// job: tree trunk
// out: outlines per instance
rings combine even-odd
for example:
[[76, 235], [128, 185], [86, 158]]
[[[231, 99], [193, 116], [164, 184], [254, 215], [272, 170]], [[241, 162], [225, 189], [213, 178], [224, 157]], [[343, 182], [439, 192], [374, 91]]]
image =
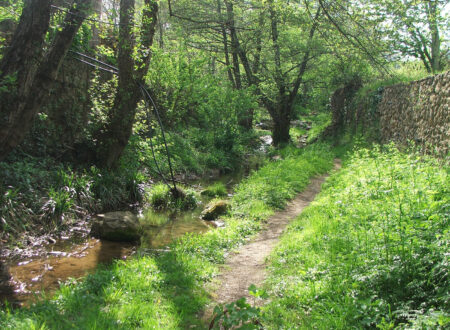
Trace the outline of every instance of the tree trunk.
[[437, 0], [433, 1], [429, 1], [428, 4], [429, 12], [428, 19], [430, 27], [432, 40], [431, 41], [431, 56], [432, 60], [431, 65], [433, 73], [437, 73], [441, 70], [440, 61], [440, 41], [438, 24], [437, 19]]
[[[136, 64], [133, 58], [134, 44], [132, 35], [135, 0], [121, 0], [120, 12], [119, 50], [118, 59], [119, 76], [118, 87], [115, 97], [114, 105], [109, 115], [109, 120], [104, 132], [100, 136], [97, 154], [101, 166], [110, 168], [116, 165], [126, 146], [132, 133], [132, 129], [135, 117], [137, 105], [141, 97], [140, 85], [144, 83], [142, 80], [148, 70], [151, 54], [150, 49], [152, 44], [156, 29], [158, 7], [155, 1], [151, 0], [145, 0], [145, 5], [141, 39], [142, 43], [141, 48], [145, 52]], [[136, 65], [138, 69], [133, 69]]]
[[[225, 62], [227, 70], [228, 78], [233, 87], [236, 88], [236, 86], [231, 68], [231, 66], [228, 47], [228, 39], [226, 31], [225, 24], [221, 24], [221, 29], [223, 45], [224, 48]], [[222, 14], [221, 5], [221, 1], [217, 0], [217, 8], [221, 23], [223, 21]]]
[[[50, 0], [43, 7], [43, 1], [30, 1], [26, 3], [11, 46], [0, 65], [1, 74], [0, 93], [1, 98], [0, 105], [0, 161], [4, 158], [7, 154], [23, 141], [31, 126], [34, 117], [48, 94], [52, 84], [57, 75], [63, 60], [79, 28], [90, 5], [90, 0], [76, 0], [65, 19], [63, 29], [58, 33], [45, 57], [42, 54], [45, 35], [48, 29], [50, 16]], [[8, 77], [15, 77], [12, 84], [8, 83]]]
[[276, 147], [289, 143], [291, 141], [290, 136], [290, 126], [291, 114], [292, 110], [290, 104], [284, 102], [280, 102], [277, 106], [277, 116], [273, 117], [274, 125], [272, 133], [273, 143]]
[[[233, 64], [235, 80], [235, 85], [237, 89], [242, 89], [241, 75], [239, 65], [239, 59], [240, 59], [244, 67], [247, 79], [248, 86], [254, 85], [255, 81], [249, 61], [247, 55], [241, 46], [237, 33], [235, 24], [233, 4], [229, 1], [225, 1], [226, 6], [227, 10], [227, 19], [229, 27], [231, 38], [232, 51], [233, 59]], [[250, 108], [242, 114], [239, 114], [238, 124], [243, 128], [247, 130], [251, 129], [253, 125], [253, 119], [254, 109]]]
[[273, 7], [273, 2], [270, 2], [270, 11], [271, 25], [275, 67], [275, 80], [278, 87], [278, 100], [276, 105], [269, 106], [269, 112], [274, 122], [274, 128], [272, 133], [274, 146], [278, 146], [290, 142], [290, 133], [289, 135], [291, 117], [292, 117], [293, 106], [305, 73], [310, 59], [310, 45], [313, 39], [317, 26], [317, 20], [320, 14], [320, 8], [317, 9], [314, 22], [310, 30], [307, 44], [307, 48], [300, 64], [298, 73], [291, 87], [288, 88], [287, 79], [282, 73], [281, 62], [280, 47], [278, 41], [279, 36], [278, 29], [278, 18], [274, 8]]
[[226, 6], [227, 10], [227, 22], [228, 28], [230, 32], [231, 38], [231, 45], [233, 65], [233, 69], [235, 84], [236, 89], [240, 90], [242, 87], [241, 76], [239, 62], [239, 52], [238, 50], [239, 46], [239, 42], [237, 36], [235, 25], [234, 18], [233, 4], [229, 1], [225, 1]]

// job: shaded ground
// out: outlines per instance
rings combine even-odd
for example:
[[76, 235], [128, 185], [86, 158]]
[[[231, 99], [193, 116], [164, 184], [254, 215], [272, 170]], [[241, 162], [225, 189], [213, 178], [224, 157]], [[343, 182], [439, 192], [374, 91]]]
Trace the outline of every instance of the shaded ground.
[[[221, 273], [218, 277], [219, 287], [212, 295], [213, 301], [210, 307], [206, 312], [204, 316], [204, 321], [210, 321], [213, 307], [218, 304], [229, 303], [243, 297], [249, 298], [251, 297], [248, 293], [248, 287], [252, 284], [260, 286], [266, 277], [266, 258], [269, 256], [287, 225], [302, 212], [304, 208], [310, 204], [321, 189], [322, 184], [328, 175], [321, 175], [323, 176], [313, 178], [307, 188], [288, 204], [285, 209], [277, 212], [269, 218], [265, 229], [259, 233], [257, 237], [248, 244], [244, 245], [235, 253], [231, 255], [225, 264]], [[341, 167], [340, 160], [336, 160], [333, 168], [338, 169]]]

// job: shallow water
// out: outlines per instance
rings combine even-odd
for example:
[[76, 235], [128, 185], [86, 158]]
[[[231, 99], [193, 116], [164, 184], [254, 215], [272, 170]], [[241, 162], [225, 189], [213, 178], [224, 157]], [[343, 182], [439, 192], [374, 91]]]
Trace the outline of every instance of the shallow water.
[[[6, 299], [14, 305], [22, 305], [37, 299], [42, 292], [50, 293], [59, 288], [60, 283], [65, 281], [70, 278], [79, 278], [95, 270], [100, 263], [108, 263], [115, 259], [124, 259], [134, 253], [136, 246], [130, 243], [119, 242], [101, 241], [97, 239], [89, 238], [83, 243], [73, 245], [69, 243], [58, 243], [52, 246], [53, 250], [49, 252], [49, 257], [32, 260], [23, 260], [14, 264], [8, 265], [10, 277], [9, 288], [5, 287], [0, 290], [2, 300]], [[56, 250], [59, 246], [61, 249]]]
[[[125, 259], [136, 252], [139, 247], [147, 250], [162, 249], [178, 238], [188, 233], [203, 233], [215, 226], [213, 222], [207, 222], [200, 219], [200, 214], [209, 198], [202, 198], [200, 205], [194, 210], [174, 213], [164, 212], [156, 212], [152, 210], [144, 210], [141, 221], [144, 231], [140, 244], [133, 243], [105, 241], [92, 238], [82, 239], [63, 240], [49, 246], [48, 256], [43, 258], [29, 258], [12, 263], [6, 263], [11, 279], [7, 282], [4, 274], [0, 276], [0, 303], [6, 300], [11, 304], [18, 306], [26, 305], [33, 301], [37, 300], [42, 292], [49, 294], [57, 290], [62, 282], [66, 281], [70, 278], [79, 278], [95, 271], [99, 264], [107, 264], [117, 259]], [[225, 182], [231, 191], [233, 185], [240, 180], [243, 174], [234, 174], [220, 177], [220, 181]], [[202, 186], [212, 181], [206, 179], [196, 183]], [[158, 225], [152, 225], [154, 221], [155, 216], [158, 221]]]

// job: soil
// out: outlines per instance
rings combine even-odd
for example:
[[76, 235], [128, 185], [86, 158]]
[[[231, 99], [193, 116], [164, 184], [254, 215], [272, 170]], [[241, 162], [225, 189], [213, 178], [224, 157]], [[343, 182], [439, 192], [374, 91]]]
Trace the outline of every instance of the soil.
[[[248, 289], [251, 284], [261, 286], [266, 276], [266, 259], [270, 254], [278, 242], [280, 237], [288, 224], [298, 216], [314, 199], [316, 195], [320, 192], [322, 184], [328, 175], [324, 175], [312, 179], [308, 187], [288, 204], [285, 209], [277, 212], [269, 218], [266, 226], [250, 243], [243, 246], [229, 257], [217, 279], [220, 284], [216, 291], [212, 293], [212, 302], [202, 318], [208, 322], [212, 319], [212, 309], [218, 304], [226, 304], [237, 300], [242, 297], [246, 297], [251, 303], [255, 299], [249, 295]], [[341, 165], [340, 160], [335, 160], [334, 169], [338, 170]], [[261, 305], [261, 301], [255, 301], [256, 305]]]

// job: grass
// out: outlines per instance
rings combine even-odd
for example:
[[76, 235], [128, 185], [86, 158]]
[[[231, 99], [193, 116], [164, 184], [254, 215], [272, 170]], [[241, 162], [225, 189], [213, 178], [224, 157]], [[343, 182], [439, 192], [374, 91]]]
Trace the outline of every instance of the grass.
[[179, 198], [175, 198], [172, 193], [169, 187], [162, 183], [158, 183], [151, 187], [147, 197], [150, 204], [154, 209], [159, 210], [185, 210], [194, 209], [198, 205], [199, 201], [197, 192], [195, 190], [181, 186], [176, 186], [180, 194]]
[[222, 197], [227, 195], [227, 189], [224, 183], [220, 182], [217, 182], [205, 188], [201, 193], [203, 195], [211, 197]]
[[283, 207], [287, 200], [306, 187], [310, 177], [325, 172], [332, 167], [333, 155], [327, 144], [317, 144], [301, 150], [291, 149], [284, 151], [284, 160], [269, 163], [238, 185], [236, 192], [231, 202], [232, 208], [225, 227], [212, 230], [202, 235], [188, 235], [172, 244], [170, 252], [150, 255], [139, 255], [126, 262], [118, 261], [112, 267], [99, 270], [83, 279], [66, 284], [52, 297], [48, 297], [28, 308], [13, 310], [7, 308], [0, 312], [0, 328], [11, 329], [94, 329], [116, 328], [120, 329], [145, 328], [173, 329], [196, 325], [203, 326], [197, 315], [207, 303], [208, 299], [204, 287], [218, 272], [218, 265], [224, 261], [227, 253], [241, 244], [260, 229], [262, 222], [272, 214], [275, 209]]
[[449, 207], [450, 203], [448, 169], [440, 167], [435, 160], [412, 153], [402, 153], [391, 145], [383, 148], [361, 149], [346, 160], [342, 170], [330, 177], [319, 196], [289, 227], [271, 258], [270, 275], [266, 285], [273, 299], [265, 308], [264, 318], [267, 328], [309, 328], [330, 329], [371, 328], [391, 329], [395, 327], [413, 329], [444, 328], [450, 325], [449, 309], [450, 305], [448, 255], [449, 237]]
[[308, 135], [307, 139], [307, 143], [313, 142], [324, 130], [327, 126], [331, 124], [331, 113], [327, 112], [321, 112], [316, 115], [303, 115], [298, 117], [302, 121], [311, 123], [311, 129], [307, 130], [303, 128], [297, 127], [290, 127], [290, 135], [293, 141], [298, 141], [301, 136]]

